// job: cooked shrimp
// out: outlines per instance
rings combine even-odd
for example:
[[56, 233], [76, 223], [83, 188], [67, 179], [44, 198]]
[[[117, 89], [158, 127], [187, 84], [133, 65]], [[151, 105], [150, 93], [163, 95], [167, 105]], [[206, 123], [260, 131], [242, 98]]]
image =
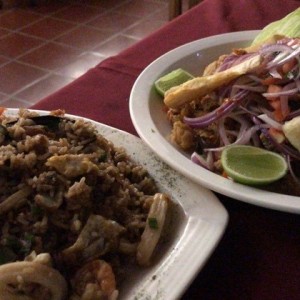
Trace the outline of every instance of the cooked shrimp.
[[116, 283], [115, 276], [111, 267], [108, 263], [103, 260], [95, 260], [85, 264], [82, 268], [77, 271], [74, 277], [71, 281], [72, 286], [76, 294], [81, 297], [80, 300], [113, 300], [117, 299], [118, 295], [118, 291], [116, 288]]
[[106, 219], [99, 215], [91, 215], [82, 230], [74, 244], [67, 248], [62, 253], [64, 260], [72, 264], [76, 264], [79, 262], [90, 260], [91, 258], [95, 258], [105, 254], [106, 253], [117, 248], [119, 244], [119, 240], [121, 233], [125, 231], [125, 228], [120, 225], [116, 222], [111, 220]]
[[170, 200], [168, 196], [164, 194], [158, 193], [153, 196], [153, 202], [151, 205], [147, 220], [146, 226], [137, 249], [137, 259], [138, 263], [142, 266], [146, 266], [150, 264], [150, 260], [153, 253], [161, 235], [164, 225]]

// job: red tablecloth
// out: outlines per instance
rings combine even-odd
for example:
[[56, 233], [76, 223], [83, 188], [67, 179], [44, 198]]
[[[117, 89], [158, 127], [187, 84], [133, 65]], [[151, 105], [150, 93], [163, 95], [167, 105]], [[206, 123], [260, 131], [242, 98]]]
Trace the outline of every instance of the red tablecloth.
[[[135, 80], [142, 70], [155, 59], [166, 52], [182, 44], [204, 37], [227, 32], [255, 29], [259, 29], [271, 22], [282, 17], [300, 6], [300, 1], [286, 0], [205, 0], [200, 4], [140, 42], [119, 54], [104, 61], [77, 80], [64, 88], [36, 104], [32, 108], [48, 110], [62, 108], [69, 113], [83, 116], [135, 134], [129, 115], [128, 102], [130, 91]], [[256, 299], [281, 299], [300, 299], [300, 216], [261, 208], [230, 199], [221, 195], [217, 195], [228, 211], [230, 219], [223, 238], [210, 259], [183, 296], [182, 299]]]

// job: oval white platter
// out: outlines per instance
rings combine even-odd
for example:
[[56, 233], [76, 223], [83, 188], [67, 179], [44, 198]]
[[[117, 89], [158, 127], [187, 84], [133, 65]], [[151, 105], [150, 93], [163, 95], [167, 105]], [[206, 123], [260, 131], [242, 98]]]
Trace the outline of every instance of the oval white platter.
[[[179, 299], [196, 275], [202, 268], [213, 252], [224, 232], [228, 221], [228, 215], [223, 206], [212, 192], [193, 182], [171, 168], [161, 160], [146, 146], [142, 140], [128, 133], [88, 119], [66, 114], [66, 116], [75, 119], [80, 118], [92, 123], [100, 133], [117, 146], [125, 148], [129, 156], [136, 162], [144, 166], [155, 180], [160, 190], [170, 195], [173, 202], [172, 216], [167, 233], [162, 242], [151, 267], [145, 268], [132, 268], [126, 277], [126, 282], [121, 284], [119, 299], [145, 299], [170, 300]], [[5, 113], [13, 116], [17, 115], [18, 109], [7, 109]], [[34, 110], [41, 114], [49, 114], [45, 111]]]
[[264, 207], [292, 213], [300, 213], [300, 197], [279, 194], [239, 184], [225, 178], [207, 170], [193, 163], [187, 154], [180, 150], [169, 141], [169, 136], [171, 131], [171, 127], [167, 119], [163, 104], [163, 100], [155, 91], [153, 85], [156, 79], [169, 72], [178, 68], [182, 68], [195, 75], [200, 74], [207, 65], [223, 54], [230, 53], [233, 48], [243, 47], [249, 45], [259, 31], [245, 31], [218, 35], [206, 38], [189, 43], [172, 50], [160, 57], [148, 66], [140, 75], [133, 86], [130, 98], [130, 112], [133, 123], [139, 135], [160, 158], [173, 168], [195, 182], [211, 190], [238, 200]]

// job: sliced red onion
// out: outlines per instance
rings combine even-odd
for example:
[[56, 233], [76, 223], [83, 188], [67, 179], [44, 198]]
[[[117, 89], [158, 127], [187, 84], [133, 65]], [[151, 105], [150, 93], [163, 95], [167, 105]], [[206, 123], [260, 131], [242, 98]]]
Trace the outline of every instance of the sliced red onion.
[[[255, 125], [241, 133], [239, 137], [237, 138], [235, 142], [231, 143], [231, 145], [236, 145], [234, 144], [243, 145], [249, 144], [252, 137], [258, 130], [262, 130], [264, 128], [269, 128], [270, 126], [266, 124], [258, 124], [260, 125]], [[211, 148], [207, 148], [203, 150], [205, 151], [210, 151], [217, 152], [222, 151], [224, 150], [226, 146], [221, 146], [223, 147]]]
[[274, 67], [277, 67], [282, 65], [294, 58], [298, 56], [300, 53], [300, 45], [298, 45], [295, 49], [291, 48], [292, 50], [292, 52], [288, 51], [286, 52], [291, 52], [287, 55], [279, 54], [274, 60], [269, 63], [268, 62], [267, 68], [270, 69]]
[[234, 88], [238, 89], [250, 91], [260, 93], [262, 93], [266, 91], [266, 87], [264, 86], [253, 86], [247, 85], [237, 84], [233, 86], [233, 90]]
[[267, 98], [276, 98], [282, 96], [290, 96], [296, 94], [299, 90], [299, 89], [294, 82], [290, 84], [285, 88], [283, 88], [280, 92], [270, 93], [263, 93], [262, 95]]
[[252, 107], [248, 108], [242, 105], [240, 105], [240, 109], [246, 113], [250, 114], [248, 115], [252, 115], [256, 116], [260, 113], [262, 112], [260, 111], [259, 111], [254, 107], [253, 109]]
[[270, 125], [271, 127], [276, 129], [282, 131], [282, 124], [281, 124], [273, 119], [269, 116], [266, 114], [260, 114], [262, 115], [258, 115], [257, 117], [265, 122], [265, 123]]
[[230, 112], [238, 106], [239, 102], [230, 100], [225, 102], [219, 107], [213, 111], [203, 116], [194, 118], [184, 117], [184, 122], [190, 126], [194, 128], [204, 128], [206, 127], [212, 123], [218, 120], [222, 117]]
[[251, 127], [251, 124], [246, 120], [248, 119], [241, 117], [243, 116], [233, 115], [229, 117], [233, 118], [232, 119], [239, 123], [240, 123], [240, 127], [239, 132], [237, 138], [239, 138], [245, 131]]
[[263, 124], [259, 124], [261, 125], [255, 125], [248, 129], [243, 133], [241, 135], [234, 143], [234, 144], [238, 144], [242, 145], [249, 144], [250, 141], [253, 135], [254, 134], [259, 130], [260, 130], [265, 127], [267, 127], [267, 125]]
[[205, 168], [205, 169], [212, 170], [210, 167], [210, 166], [204, 157], [200, 155], [196, 152], [193, 152], [191, 156], [191, 161]]
[[218, 67], [217, 72], [220, 72], [226, 70], [247, 60], [253, 57], [257, 53], [248, 53], [241, 55], [233, 54], [226, 56], [219, 68]]
[[213, 170], [214, 168], [215, 157], [215, 153], [211, 152], [208, 152], [207, 155], [207, 161], [209, 169], [209, 170]]
[[218, 130], [220, 138], [223, 144], [226, 145], [230, 144], [224, 124], [224, 119], [220, 121], [218, 126]]
[[269, 70], [269, 73], [273, 78], [282, 79], [282, 75], [277, 71], [276, 67], [273, 68]]
[[263, 134], [267, 137], [267, 138], [274, 146], [277, 151], [280, 152], [285, 155], [289, 155], [289, 156], [294, 158], [298, 160], [300, 160], [300, 152], [294, 149], [287, 145], [278, 143], [272, 136], [267, 129], [262, 129]]
[[273, 112], [262, 106], [259, 106], [260, 111], [265, 114], [269, 116], [270, 117], [274, 116], [273, 115]]
[[281, 44], [278, 43], [274, 44], [270, 44], [262, 46], [259, 50], [259, 54], [263, 55], [264, 56], [268, 54], [272, 54], [280, 52], [281, 54], [281, 52], [285, 53], [289, 53], [293, 51], [293, 49], [292, 47], [287, 45], [288, 44]]
[[297, 110], [292, 112], [286, 117], [286, 120], [290, 120], [296, 117], [300, 116], [300, 109]]
[[259, 76], [252, 74], [248, 74], [247, 76], [253, 81], [257, 83], [261, 83], [262, 81], [262, 80]]
[[[281, 96], [280, 97], [280, 101], [282, 114], [284, 117], [288, 116], [290, 112], [289, 103], [289, 95], [283, 95]], [[299, 89], [296, 83], [295, 82], [291, 82], [293, 83], [288, 84], [283, 87], [283, 91], [287, 91], [296, 90], [296, 91], [295, 95], [299, 90]]]

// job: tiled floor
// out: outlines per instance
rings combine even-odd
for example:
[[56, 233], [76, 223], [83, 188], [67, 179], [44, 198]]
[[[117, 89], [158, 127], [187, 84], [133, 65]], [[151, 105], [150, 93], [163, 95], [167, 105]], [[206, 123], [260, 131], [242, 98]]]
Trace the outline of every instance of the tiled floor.
[[74, 1], [50, 0], [45, 4], [34, 7], [5, 9], [0, 10], [0, 106], [11, 107], [28, 107], [37, 101], [66, 85], [109, 56], [113, 55], [143, 38], [168, 22], [168, 0], [90, 0]]

